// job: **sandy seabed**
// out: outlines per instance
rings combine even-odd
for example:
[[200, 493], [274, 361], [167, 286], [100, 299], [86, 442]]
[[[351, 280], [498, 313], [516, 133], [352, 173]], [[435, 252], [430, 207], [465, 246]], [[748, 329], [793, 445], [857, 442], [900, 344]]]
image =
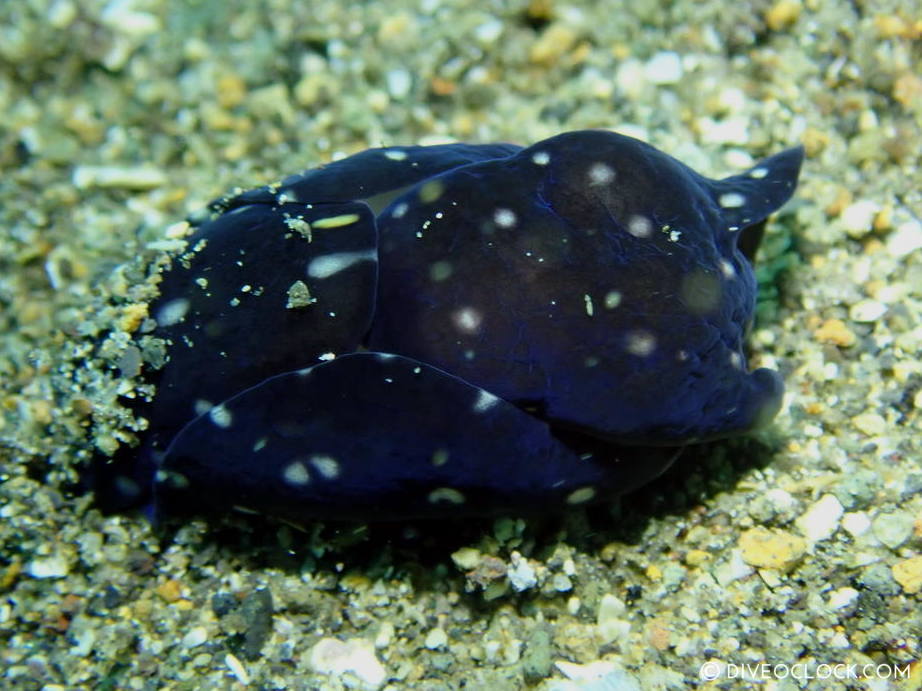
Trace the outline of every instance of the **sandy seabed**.
[[[921, 688], [922, 684], [922, 434], [922, 196], [919, 192], [922, 107], [922, 9], [917, 2], [680, 2], [642, 7], [614, 2], [316, 2], [23, 0], [0, 4], [0, 637], [1, 686], [11, 689], [450, 689]], [[370, 146], [451, 141], [530, 143], [563, 130], [609, 128], [642, 138], [712, 177], [726, 176], [779, 149], [802, 142], [808, 154], [797, 196], [770, 224], [758, 263], [762, 292], [751, 365], [781, 369], [789, 391], [775, 426], [758, 437], [693, 449], [661, 482], [611, 505], [540, 520], [507, 519], [450, 526], [317, 526], [307, 533], [269, 522], [196, 520], [158, 532], [140, 515], [103, 516], [74, 484], [92, 449], [110, 450], [132, 439], [131, 421], [118, 402], [138, 384], [121, 376], [154, 292], [145, 269], [171, 246], [181, 220], [231, 188], [254, 186]]]

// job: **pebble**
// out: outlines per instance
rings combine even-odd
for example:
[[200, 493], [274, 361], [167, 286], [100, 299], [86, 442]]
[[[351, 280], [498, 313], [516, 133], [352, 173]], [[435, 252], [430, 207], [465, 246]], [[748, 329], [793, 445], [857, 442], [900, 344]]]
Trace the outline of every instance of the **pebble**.
[[922, 591], [922, 554], [896, 563], [892, 568], [892, 574], [894, 579], [902, 588], [908, 594], [914, 594]]
[[203, 627], [194, 627], [185, 634], [182, 639], [182, 646], [189, 648], [194, 648], [206, 642], [208, 638], [207, 630]]
[[804, 555], [807, 549], [807, 542], [799, 536], [780, 530], [772, 530], [759, 526], [744, 532], [740, 537], [739, 544], [741, 557], [746, 564], [759, 568], [786, 570], [794, 566]]
[[749, 515], [760, 522], [767, 522], [773, 520], [780, 522], [786, 522], [793, 519], [797, 515], [799, 503], [789, 492], [780, 488], [772, 488], [755, 499], [748, 507]]
[[474, 35], [478, 42], [484, 45], [491, 45], [499, 38], [503, 31], [504, 24], [496, 18], [491, 18], [475, 28]]
[[452, 560], [458, 568], [466, 571], [473, 570], [480, 562], [482, 554], [479, 550], [469, 547], [462, 547], [451, 554]]
[[827, 319], [819, 328], [814, 331], [814, 336], [818, 341], [830, 343], [842, 347], [848, 347], [854, 345], [857, 339], [853, 331], [847, 327], [845, 323], [839, 319]]
[[825, 494], [794, 522], [798, 529], [810, 542], [817, 542], [827, 539], [833, 535], [839, 526], [840, 520], [844, 512], [844, 508], [840, 502], [834, 495]]
[[73, 185], [79, 189], [86, 189], [91, 187], [108, 188], [117, 188], [135, 190], [148, 190], [160, 187], [166, 184], [167, 178], [164, 172], [158, 168], [147, 165], [131, 167], [108, 165], [103, 166], [87, 165], [78, 165], [74, 170], [72, 177]]
[[[644, 65], [639, 61], [635, 59], [626, 59], [618, 67], [615, 73], [615, 82], [620, 91], [627, 97], [633, 99], [637, 98], [642, 94], [646, 81]], [[623, 133], [623, 130], [618, 129]]]
[[548, 67], [560, 60], [575, 44], [578, 36], [571, 28], [559, 23], [554, 23], [549, 26], [532, 46], [529, 52], [529, 58], [532, 63]]
[[34, 578], [40, 579], [51, 578], [62, 578], [69, 574], [71, 565], [70, 560], [63, 554], [58, 553], [45, 557], [41, 557], [33, 560], [28, 563], [25, 568], [25, 572]]
[[882, 563], [874, 563], [869, 565], [859, 574], [858, 579], [859, 584], [876, 593], [883, 596], [893, 596], [899, 593], [900, 585], [896, 580], [891, 568]]
[[387, 672], [375, 656], [373, 644], [363, 640], [341, 641], [335, 638], [326, 637], [317, 642], [309, 652], [309, 664], [315, 672], [338, 677], [347, 674], [353, 675], [373, 689], [379, 689], [387, 678]]
[[856, 428], [868, 436], [879, 436], [885, 433], [887, 428], [886, 420], [880, 415], [875, 413], [862, 413], [852, 418], [852, 422]]
[[242, 618], [246, 623], [242, 653], [249, 660], [259, 659], [262, 648], [272, 631], [273, 602], [270, 590], [265, 587], [252, 592], [245, 597], [240, 608]]
[[554, 682], [549, 685], [549, 691], [641, 691], [642, 687], [636, 678], [631, 675], [625, 670], [606, 660], [597, 660], [586, 664], [578, 664], [565, 661], [559, 661], [554, 664], [560, 672], [567, 678], [570, 682]]
[[797, 20], [802, 10], [802, 6], [800, 0], [777, 0], [765, 14], [765, 20], [768, 27], [774, 31], [779, 31], [787, 28]]
[[156, 587], [155, 591], [165, 602], [172, 603], [179, 601], [182, 597], [182, 585], [177, 579], [170, 579]]
[[861, 469], [847, 474], [838, 484], [833, 491], [836, 497], [848, 511], [854, 511], [869, 506], [873, 501], [881, 486], [880, 476], [874, 471], [867, 469]]
[[613, 594], [607, 592], [600, 600], [597, 615], [597, 629], [600, 637], [604, 643], [609, 643], [626, 638], [630, 632], [630, 622], [623, 618], [626, 612], [626, 605], [622, 600]]
[[888, 306], [881, 302], [870, 299], [864, 299], [852, 305], [849, 311], [849, 317], [854, 321], [862, 323], [868, 323], [875, 322], [881, 318], [888, 310]]
[[653, 83], [659, 85], [670, 85], [678, 83], [681, 79], [683, 74], [683, 69], [681, 59], [677, 53], [670, 51], [662, 51], [654, 55], [647, 63], [645, 67], [645, 76]]
[[870, 231], [875, 217], [880, 210], [880, 206], [875, 202], [868, 200], [859, 200], [850, 204], [843, 209], [840, 218], [843, 227], [848, 234], [853, 237], [858, 237]]
[[873, 535], [882, 543], [889, 548], [895, 550], [905, 543], [913, 535], [914, 525], [914, 516], [904, 511], [893, 511], [895, 512], [881, 514], [874, 518], [872, 524]]
[[448, 637], [444, 629], [437, 627], [438, 628], [431, 629], [426, 636], [424, 643], [425, 647], [431, 650], [435, 650], [446, 646], [448, 642]]
[[142, 38], [155, 33], [161, 30], [162, 25], [157, 16], [149, 12], [141, 11], [140, 7], [148, 4], [137, 0], [110, 0], [100, 16], [102, 23], [121, 34], [137, 38]]
[[[901, 498], [907, 500], [918, 494], [922, 494], [922, 473], [915, 473], [908, 476], [901, 491]], [[916, 405], [917, 408], [922, 408], [922, 405]], [[917, 398], [922, 392], [922, 390], [917, 394]], [[918, 530], [922, 531], [922, 527]]]
[[412, 87], [412, 76], [406, 69], [396, 68], [387, 72], [385, 76], [385, 80], [389, 94], [396, 99], [403, 99], [409, 94]]
[[832, 591], [829, 596], [828, 605], [831, 610], [839, 610], [848, 608], [855, 603], [860, 594], [858, 590], [850, 587], [845, 587]]
[[543, 627], [536, 627], [529, 634], [525, 644], [525, 650], [522, 656], [522, 670], [527, 683], [534, 684], [548, 677], [550, 673], [552, 665], [553, 642], [549, 630]]
[[[288, 88], [284, 84], [276, 83], [252, 91], [247, 98], [252, 115], [266, 120], [277, 118], [283, 125], [290, 126], [295, 122], [296, 116], [295, 109], [290, 100]], [[241, 155], [245, 152], [245, 148], [240, 150]]]
[[67, 28], [78, 17], [78, 12], [74, 3], [69, 0], [58, 0], [49, 8], [47, 18], [50, 25], [59, 30]]
[[396, 632], [395, 627], [392, 622], [384, 621], [381, 624], [374, 641], [375, 648], [382, 649], [388, 647], [393, 640]]
[[575, 596], [571, 596], [567, 601], [566, 605], [568, 613], [572, 616], [576, 616], [579, 612], [581, 608], [582, 603], [579, 597]]
[[565, 574], [559, 573], [554, 575], [552, 582], [552, 587], [559, 592], [568, 592], [572, 590], [573, 584], [571, 579]]
[[250, 678], [246, 669], [237, 657], [230, 653], [225, 655], [225, 663], [233, 675], [244, 687], [250, 683]]
[[510, 557], [511, 563], [507, 570], [507, 576], [511, 585], [518, 593], [533, 587], [537, 584], [537, 577], [534, 569], [529, 563], [527, 559], [517, 552], [513, 552]]
[[718, 121], [704, 116], [697, 121], [697, 125], [700, 130], [702, 142], [706, 144], [724, 145], [728, 144], [743, 145], [747, 144], [750, 139], [749, 127], [750, 123], [749, 119], [744, 117], [729, 117]]
[[97, 639], [96, 632], [92, 629], [85, 629], [74, 635], [75, 644], [70, 650], [74, 656], [84, 658], [90, 655], [94, 650]]
[[710, 553], [704, 550], [694, 549], [688, 552], [685, 556], [685, 562], [690, 566], [697, 567], [709, 561], [712, 557]]
[[922, 248], [922, 223], [915, 220], [910, 220], [898, 226], [888, 237], [886, 243], [889, 254], [897, 258], [901, 258], [921, 248]]
[[713, 575], [720, 586], [726, 587], [735, 581], [741, 580], [750, 576], [753, 572], [752, 565], [746, 562], [741, 549], [735, 549], [730, 552], [730, 558], [717, 566], [713, 571]]
[[863, 512], [853, 512], [844, 514], [842, 521], [842, 526], [852, 537], [859, 537], [865, 534], [871, 528], [871, 521], [867, 514]]

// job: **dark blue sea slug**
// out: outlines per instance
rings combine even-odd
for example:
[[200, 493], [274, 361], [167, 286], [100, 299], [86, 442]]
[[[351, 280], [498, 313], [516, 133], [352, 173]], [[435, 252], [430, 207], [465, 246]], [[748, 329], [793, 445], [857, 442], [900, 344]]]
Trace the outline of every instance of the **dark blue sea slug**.
[[743, 342], [753, 316], [757, 288], [751, 264], [765, 218], [791, 198], [804, 155], [800, 147], [784, 151], [733, 177], [712, 181], [645, 143], [607, 131], [576, 131], [523, 148], [505, 144], [377, 148], [217, 202], [163, 278], [153, 311], [157, 335], [169, 343], [167, 364], [150, 375], [157, 395], [137, 408], [150, 424], [141, 443], [96, 467], [98, 496], [111, 506], [152, 503], [158, 514], [238, 508], [300, 522], [316, 519], [389, 519], [525, 513], [590, 502], [630, 490], [662, 473], [685, 444], [744, 433], [773, 419], [784, 389], [776, 371], [747, 369]]

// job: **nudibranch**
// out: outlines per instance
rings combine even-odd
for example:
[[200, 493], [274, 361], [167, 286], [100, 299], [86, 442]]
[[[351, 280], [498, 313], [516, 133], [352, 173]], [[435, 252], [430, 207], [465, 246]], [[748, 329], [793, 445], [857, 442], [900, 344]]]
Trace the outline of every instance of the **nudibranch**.
[[168, 362], [147, 374], [157, 393], [136, 409], [150, 424], [138, 446], [124, 449], [97, 469], [97, 492], [109, 505], [152, 505], [158, 515], [239, 509], [302, 523], [315, 519], [384, 520], [526, 513], [588, 503], [629, 491], [659, 475], [687, 444], [745, 433], [769, 422], [779, 409], [784, 387], [777, 371], [748, 369], [744, 345], [755, 307], [757, 287], [751, 263], [766, 218], [792, 197], [804, 155], [801, 147], [785, 150], [730, 178], [711, 180], [646, 143], [608, 131], [566, 132], [526, 148], [508, 144], [387, 147], [369, 150], [266, 186], [217, 200], [162, 278], [153, 334], [168, 343]]

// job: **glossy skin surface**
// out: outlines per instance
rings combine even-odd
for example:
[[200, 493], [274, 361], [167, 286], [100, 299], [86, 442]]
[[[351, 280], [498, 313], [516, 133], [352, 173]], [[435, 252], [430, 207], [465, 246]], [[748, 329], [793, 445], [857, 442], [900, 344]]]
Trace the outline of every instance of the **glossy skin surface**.
[[744, 433], [773, 419], [784, 391], [777, 372], [745, 369], [744, 340], [755, 307], [756, 283], [749, 260], [737, 246], [793, 194], [803, 155], [799, 148], [782, 152], [735, 177], [711, 181], [645, 143], [603, 130], [561, 134], [525, 149], [503, 144], [375, 149], [215, 203], [215, 215], [189, 239], [190, 250], [163, 277], [161, 297], [153, 307], [158, 335], [170, 341], [168, 364], [153, 375], [158, 395], [138, 411], [151, 422], [142, 445], [114, 459], [99, 492], [118, 506], [151, 501], [161, 514], [241, 508], [296, 521], [316, 519], [390, 519], [519, 513], [580, 504], [631, 490], [665, 470], [683, 444]]

